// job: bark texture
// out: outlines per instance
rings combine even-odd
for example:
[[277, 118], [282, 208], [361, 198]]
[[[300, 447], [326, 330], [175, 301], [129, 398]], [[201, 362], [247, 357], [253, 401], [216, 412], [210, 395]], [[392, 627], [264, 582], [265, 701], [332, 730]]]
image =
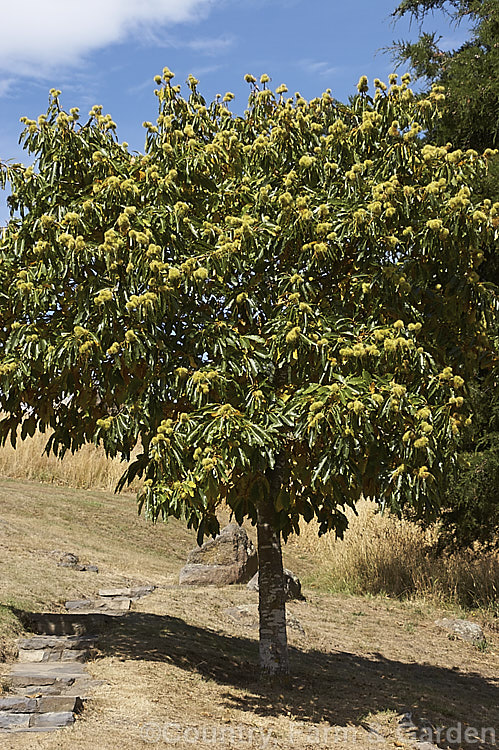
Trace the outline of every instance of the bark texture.
[[284, 579], [280, 533], [274, 530], [275, 514], [273, 499], [275, 498], [280, 487], [279, 464], [269, 473], [270, 496], [259, 503], [257, 525], [259, 568], [259, 641], [260, 667], [262, 675], [273, 678], [288, 675], [289, 669], [286, 622]]

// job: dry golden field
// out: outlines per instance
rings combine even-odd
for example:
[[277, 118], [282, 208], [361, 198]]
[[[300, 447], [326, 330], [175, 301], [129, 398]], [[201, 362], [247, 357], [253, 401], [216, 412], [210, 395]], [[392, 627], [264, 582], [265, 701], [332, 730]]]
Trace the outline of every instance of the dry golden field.
[[[472, 554], [465, 552], [437, 558], [426, 553], [436, 533], [433, 529], [423, 530], [415, 524], [386, 515], [376, 514], [373, 503], [359, 503], [358, 516], [349, 512], [350, 526], [343, 541], [336, 540], [332, 534], [318, 539], [314, 524], [304, 524], [300, 537], [291, 540], [290, 546], [302, 559], [315, 586], [326, 591], [360, 594], [384, 594], [404, 598], [415, 597], [438, 602], [449, 602], [457, 606], [488, 609], [497, 616], [499, 596], [499, 560], [497, 554]], [[19, 443], [15, 451], [9, 444], [0, 449], [0, 476], [23, 479], [73, 488], [113, 491], [126, 466], [117, 459], [107, 459], [102, 449], [89, 444], [75, 455], [67, 454], [62, 461], [53, 456], [47, 456], [42, 452], [47, 438], [38, 432], [34, 437]], [[129, 490], [134, 494], [141, 483], [136, 480]]]

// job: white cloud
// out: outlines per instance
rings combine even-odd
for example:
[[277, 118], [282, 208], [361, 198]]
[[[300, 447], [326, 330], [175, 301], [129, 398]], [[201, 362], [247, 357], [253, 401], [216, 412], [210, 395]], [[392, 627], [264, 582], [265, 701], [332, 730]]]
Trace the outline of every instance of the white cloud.
[[210, 38], [201, 38], [195, 39], [187, 43], [187, 46], [192, 50], [206, 55], [217, 56], [227, 51], [232, 48], [236, 40], [232, 37], [222, 36], [224, 37]]
[[0, 97], [7, 96], [5, 95], [9, 94], [12, 87], [14, 83], [14, 78], [2, 78], [4, 79], [0, 79]]
[[146, 33], [150, 30], [157, 32], [159, 28], [197, 19], [205, 13], [217, 0], [23, 0], [22, 6], [15, 3], [2, 3], [2, 39], [0, 47], [0, 70], [13, 74], [37, 77], [44, 75], [58, 66], [75, 66], [88, 54], [107, 45], [122, 41], [142, 30]]
[[219, 71], [222, 67], [222, 65], [209, 65], [200, 67], [196, 66], [196, 77], [207, 76]]
[[315, 75], [324, 76], [329, 76], [334, 75], [339, 72], [339, 68], [331, 66], [328, 62], [322, 61], [314, 61], [306, 59], [308, 60], [302, 60], [298, 65], [308, 73]]

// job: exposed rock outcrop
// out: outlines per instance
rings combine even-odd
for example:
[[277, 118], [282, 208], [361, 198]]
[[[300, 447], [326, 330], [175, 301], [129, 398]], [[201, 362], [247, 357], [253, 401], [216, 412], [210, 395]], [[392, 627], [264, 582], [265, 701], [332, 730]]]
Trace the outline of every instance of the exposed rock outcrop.
[[234, 584], [247, 583], [255, 573], [258, 567], [256, 551], [245, 530], [233, 522], [225, 527], [215, 539], [210, 539], [201, 546], [191, 551], [187, 559], [187, 563], [180, 572], [179, 581], [180, 585], [196, 585], [200, 586], [211, 585], [220, 586]]
[[[301, 591], [301, 583], [299, 579], [295, 574], [284, 568], [284, 579], [285, 597], [287, 601], [294, 600], [292, 599], [305, 601], [305, 598]], [[258, 579], [258, 571], [249, 582], [247, 586], [248, 589], [257, 591], [259, 590]]]

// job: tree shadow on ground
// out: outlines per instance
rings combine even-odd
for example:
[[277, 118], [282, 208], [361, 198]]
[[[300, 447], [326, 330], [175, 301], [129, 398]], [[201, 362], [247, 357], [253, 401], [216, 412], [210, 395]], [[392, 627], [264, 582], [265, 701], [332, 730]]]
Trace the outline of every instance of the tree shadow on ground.
[[[258, 669], [258, 643], [254, 639], [223, 633], [189, 624], [180, 618], [139, 612], [129, 612], [107, 624], [99, 639], [100, 655], [136, 660], [162, 662], [196, 673], [225, 687], [222, 697], [228, 707], [252, 712], [265, 717], [286, 716], [298, 721], [315, 724], [326, 722], [333, 726], [363, 725], [367, 715], [388, 711], [400, 713], [411, 711], [424, 716], [437, 726], [455, 726], [459, 723], [499, 729], [499, 681], [485, 678], [477, 673], [462, 674], [453, 670], [427, 664], [409, 663], [389, 659], [380, 654], [362, 655], [332, 650], [328, 652], [290, 647], [291, 674], [285, 685], [273, 686], [259, 680]], [[473, 748], [491, 748], [485, 743], [473, 743]], [[23, 621], [29, 620], [29, 614], [24, 613]]]
[[255, 640], [195, 626], [175, 617], [131, 612], [120, 619], [100, 644], [101, 653], [129, 659], [161, 661], [195, 672], [226, 687], [223, 697], [228, 707], [251, 711], [263, 716], [293, 716], [295, 720], [312, 723], [326, 722], [334, 726], [360, 725], [368, 714], [390, 710], [399, 713], [415, 711], [439, 725], [453, 726], [460, 722], [477, 727], [499, 727], [499, 683], [475, 673], [465, 674], [436, 666], [391, 660], [379, 654], [366, 656], [338, 651], [325, 652], [290, 647], [291, 675], [286, 684], [278, 687], [260, 682], [258, 671], [258, 644]]

